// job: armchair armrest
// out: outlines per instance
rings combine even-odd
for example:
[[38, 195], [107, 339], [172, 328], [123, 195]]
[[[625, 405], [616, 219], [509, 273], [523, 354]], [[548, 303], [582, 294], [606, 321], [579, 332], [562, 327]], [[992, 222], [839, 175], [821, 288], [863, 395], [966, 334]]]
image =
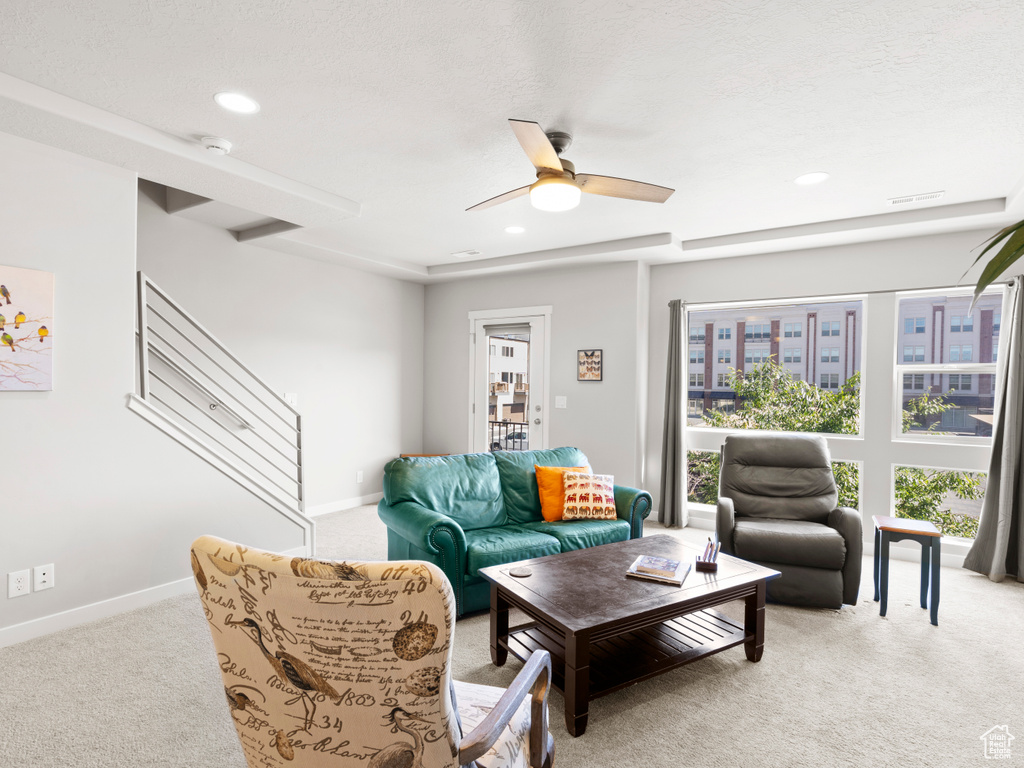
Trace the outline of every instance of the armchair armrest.
[[838, 531], [843, 537], [846, 547], [846, 555], [842, 570], [843, 576], [843, 603], [856, 606], [860, 585], [863, 550], [863, 524], [860, 512], [849, 507], [839, 507], [829, 514], [828, 525]]
[[424, 550], [437, 558], [436, 564], [440, 566], [451, 583], [461, 606], [462, 585], [465, 573], [466, 545], [465, 533], [457, 522], [445, 515], [412, 502], [400, 502], [392, 506], [382, 501], [378, 505], [378, 515], [392, 533], [420, 549]]
[[721, 546], [721, 550], [727, 554], [734, 555], [733, 537], [735, 514], [734, 502], [731, 498], [718, 496], [716, 516], [716, 534]]
[[551, 678], [551, 663], [549, 651], [539, 650], [533, 652], [527, 662], [490, 712], [473, 730], [462, 739], [458, 756], [459, 764], [465, 766], [483, 756], [494, 744], [528, 693], [531, 697], [530, 748], [530, 768], [548, 768], [553, 760], [554, 743], [548, 728], [548, 694]]
[[652, 506], [652, 498], [648, 492], [628, 487], [615, 485], [613, 489], [617, 516], [630, 524], [630, 539], [640, 538], [643, 534], [643, 522], [650, 513]]

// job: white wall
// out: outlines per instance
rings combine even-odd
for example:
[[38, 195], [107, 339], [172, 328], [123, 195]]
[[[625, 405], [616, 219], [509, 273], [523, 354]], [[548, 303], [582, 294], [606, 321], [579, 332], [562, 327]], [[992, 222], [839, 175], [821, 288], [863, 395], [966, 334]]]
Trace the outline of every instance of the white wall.
[[0, 574], [54, 562], [56, 588], [12, 599], [0, 595], [0, 645], [133, 605], [131, 598], [81, 610], [88, 606], [191, 577], [187, 547], [198, 534], [211, 533], [284, 550], [302, 545], [299, 530], [125, 408], [126, 395], [134, 389], [134, 316], [137, 183], [133, 173], [0, 133], [0, 263], [55, 273], [55, 307], [52, 325], [54, 388], [52, 392], [0, 392], [0, 521]]
[[[645, 332], [646, 310], [640, 299], [646, 288], [646, 270], [634, 263], [618, 263], [576, 268], [517, 273], [428, 285], [426, 295], [424, 449], [432, 452], [467, 452], [469, 385], [469, 311], [552, 305], [549, 384], [546, 407], [550, 446], [574, 445], [585, 452], [597, 472], [613, 474], [620, 485], [639, 484], [638, 462], [642, 452], [642, 403], [637, 382], [644, 374], [643, 357], [646, 341], [638, 342], [638, 333]], [[603, 382], [576, 382], [576, 350], [603, 348]], [[553, 410], [554, 396], [567, 396], [567, 409]]]
[[[934, 287], [945, 288], [956, 285], [977, 254], [976, 247], [994, 233], [989, 231], [964, 232], [736, 258], [652, 266], [650, 310], [650, 371], [647, 450], [647, 488], [655, 496], [655, 509], [660, 508], [659, 488], [668, 332], [668, 301], [677, 298], [693, 303], [823, 296], [851, 293], [912, 290]], [[971, 286], [980, 270], [974, 268], [961, 284]], [[892, 349], [881, 350], [882, 357], [891, 356]], [[874, 507], [869, 514], [889, 514]], [[866, 359], [879, 351], [867, 349]], [[878, 427], [887, 434], [887, 421]]]
[[[139, 198], [138, 267], [203, 324], [245, 364], [277, 391], [298, 393], [298, 408], [303, 418], [303, 458], [307, 511], [335, 510], [381, 490], [384, 463], [404, 452], [419, 452], [422, 447], [424, 286], [236, 242], [231, 232], [165, 213], [161, 206], [163, 187], [142, 181]], [[363, 483], [356, 483], [356, 471], [364, 471]]]

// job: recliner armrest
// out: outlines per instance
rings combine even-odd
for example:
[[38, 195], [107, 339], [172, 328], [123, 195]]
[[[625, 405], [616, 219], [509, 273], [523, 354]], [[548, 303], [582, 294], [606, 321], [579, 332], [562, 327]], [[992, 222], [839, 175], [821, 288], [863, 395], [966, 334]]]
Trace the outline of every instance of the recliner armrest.
[[721, 551], [731, 555], [735, 553], [733, 542], [733, 533], [735, 525], [735, 510], [733, 500], [727, 497], [718, 497], [716, 516], [716, 534], [721, 546]]
[[846, 555], [842, 571], [844, 588], [843, 602], [850, 605], [856, 605], [859, 592], [863, 552], [863, 523], [861, 513], [857, 510], [847, 507], [839, 507], [830, 513], [828, 519], [828, 526], [838, 531], [843, 537], [846, 547]]
[[613, 489], [617, 514], [618, 518], [625, 520], [630, 524], [630, 539], [640, 538], [643, 534], [643, 522], [651, 512], [652, 500], [650, 493], [638, 489], [616, 485]]

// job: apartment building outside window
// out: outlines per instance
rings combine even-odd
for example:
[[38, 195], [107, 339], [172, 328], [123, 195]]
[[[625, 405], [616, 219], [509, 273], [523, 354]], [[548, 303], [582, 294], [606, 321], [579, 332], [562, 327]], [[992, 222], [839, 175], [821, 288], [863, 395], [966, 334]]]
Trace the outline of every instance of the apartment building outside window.
[[972, 374], [950, 374], [948, 377], [948, 388], [951, 390], [967, 391], [971, 390], [972, 384]]
[[903, 374], [903, 389], [912, 389], [919, 392], [925, 388], [925, 374]]
[[821, 325], [822, 330], [821, 335], [822, 337], [833, 336], [840, 336], [840, 321], [824, 321]]
[[925, 358], [925, 348], [922, 344], [918, 346], [903, 346], [903, 362], [924, 362]]
[[801, 363], [801, 349], [797, 347], [798, 348], [786, 348], [784, 354], [784, 363]]
[[951, 345], [949, 351], [949, 362], [972, 362], [973, 358], [973, 354], [972, 345], [967, 344], [961, 345]]
[[696, 350], [694, 351], [690, 351], [689, 356], [691, 364], [702, 364], [704, 361], [704, 350]]
[[784, 338], [798, 338], [802, 336], [802, 323], [786, 323], [784, 326]]
[[705, 335], [704, 326], [699, 326], [701, 328], [691, 327], [689, 333], [689, 343], [702, 343], [705, 339]]
[[689, 388], [703, 388], [704, 384], [704, 373], [690, 373], [689, 376]]
[[822, 347], [820, 362], [839, 362], [840, 348], [838, 347]]
[[950, 321], [950, 331], [956, 333], [973, 331], [973, 315], [968, 315], [964, 316], [958, 315], [952, 315]]
[[755, 348], [753, 349], [748, 347], [745, 352], [744, 361], [747, 363], [757, 365], [768, 361], [772, 355], [768, 348]]
[[727, 364], [731, 363], [731, 349], [719, 349], [717, 353], [717, 363]]
[[925, 317], [908, 317], [904, 319], [904, 334], [925, 334]]
[[720, 388], [726, 387], [730, 386], [729, 385], [728, 373], [718, 373], [717, 376], [716, 386]]
[[726, 326], [724, 327], [718, 327], [718, 340], [727, 340], [731, 339], [731, 327]]
[[820, 379], [820, 387], [823, 389], [839, 389], [839, 374], [832, 373], [830, 374], [821, 374]]
[[770, 339], [771, 335], [771, 324], [757, 323], [759, 324], [747, 324], [745, 330], [745, 340], [750, 341], [766, 341]]

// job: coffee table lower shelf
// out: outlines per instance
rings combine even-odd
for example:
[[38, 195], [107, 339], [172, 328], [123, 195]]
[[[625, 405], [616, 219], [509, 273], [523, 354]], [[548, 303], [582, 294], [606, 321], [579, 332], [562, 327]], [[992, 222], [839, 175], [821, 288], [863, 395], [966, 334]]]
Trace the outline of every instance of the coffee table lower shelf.
[[[622, 688], [745, 642], [747, 636], [743, 625], [717, 611], [706, 609], [590, 642], [589, 701]], [[510, 628], [507, 641], [499, 641], [511, 654], [525, 662], [535, 650], [544, 649], [551, 653], [553, 684], [564, 693], [565, 667], [564, 640], [554, 635], [552, 630], [537, 621]]]

